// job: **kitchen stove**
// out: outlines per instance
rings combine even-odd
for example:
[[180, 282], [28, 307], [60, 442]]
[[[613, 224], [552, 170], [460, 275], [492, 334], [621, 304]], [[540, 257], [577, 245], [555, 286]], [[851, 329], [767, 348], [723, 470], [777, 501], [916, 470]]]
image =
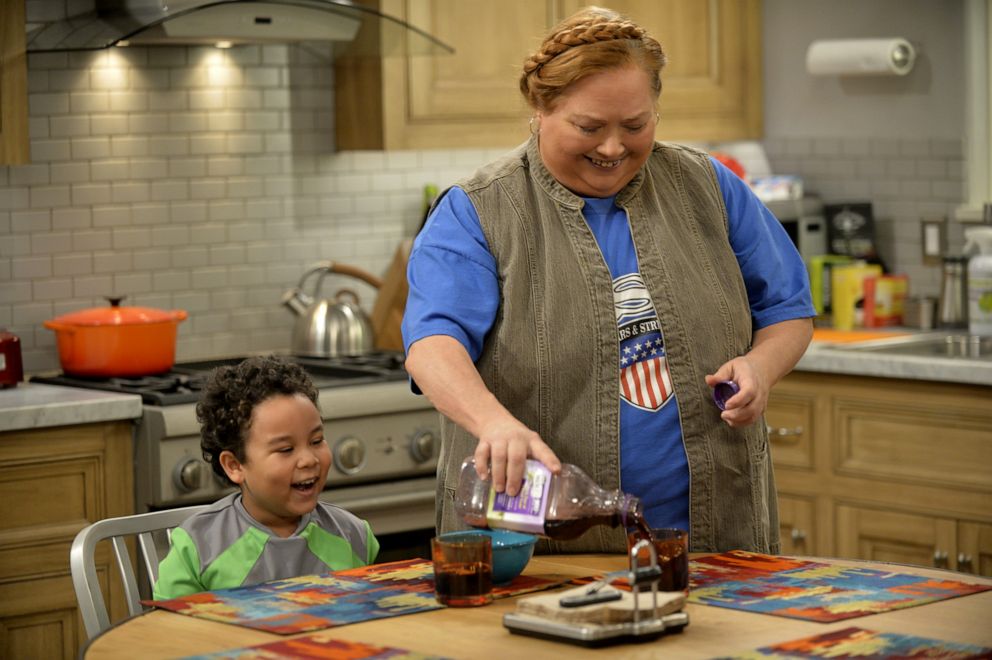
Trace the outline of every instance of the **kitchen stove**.
[[[401, 353], [383, 352], [361, 357], [319, 358], [285, 357], [303, 366], [317, 386], [326, 439], [334, 457], [322, 498], [368, 520], [383, 547], [382, 561], [424, 554], [434, 527], [435, 479], [440, 433], [438, 415], [426, 398], [411, 393]], [[243, 357], [177, 363], [169, 373], [140, 378], [91, 379], [65, 375], [31, 378], [36, 382], [136, 394], [143, 398], [143, 412], [135, 427], [135, 511], [144, 512], [213, 501], [235, 489], [219, 480], [202, 456], [195, 404], [212, 368], [238, 363]]]

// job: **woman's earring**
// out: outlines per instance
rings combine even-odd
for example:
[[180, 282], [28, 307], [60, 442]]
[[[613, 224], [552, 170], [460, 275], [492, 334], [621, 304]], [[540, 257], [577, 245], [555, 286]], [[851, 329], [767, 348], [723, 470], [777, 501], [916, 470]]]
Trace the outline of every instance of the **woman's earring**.
[[536, 115], [530, 118], [529, 123], [529, 132], [533, 135], [538, 135], [540, 132], [540, 123], [538, 120], [535, 124], [537, 117]]

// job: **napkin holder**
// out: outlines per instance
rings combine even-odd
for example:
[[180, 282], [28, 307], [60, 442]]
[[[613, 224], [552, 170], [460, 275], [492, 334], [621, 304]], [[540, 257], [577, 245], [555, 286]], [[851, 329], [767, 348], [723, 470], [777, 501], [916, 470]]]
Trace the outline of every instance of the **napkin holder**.
[[[632, 641], [645, 641], [670, 632], [681, 632], [688, 623], [688, 614], [682, 611], [686, 596], [681, 592], [658, 592], [658, 582], [661, 573], [653, 544], [642, 540], [631, 549], [629, 571], [608, 575], [601, 582], [551, 594], [544, 594], [518, 600], [516, 612], [504, 614], [503, 624], [512, 633], [589, 646], [599, 646]], [[629, 592], [616, 589], [609, 584], [610, 577], [626, 578], [631, 588]], [[638, 553], [646, 549], [650, 552], [650, 564], [641, 566]]]

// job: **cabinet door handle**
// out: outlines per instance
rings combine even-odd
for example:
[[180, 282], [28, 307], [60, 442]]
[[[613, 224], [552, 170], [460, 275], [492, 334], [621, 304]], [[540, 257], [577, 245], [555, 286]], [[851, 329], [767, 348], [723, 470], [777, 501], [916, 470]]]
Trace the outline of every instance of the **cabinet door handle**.
[[948, 552], [937, 549], [933, 555], [933, 563], [934, 567], [941, 568], [947, 568], [948, 564]]
[[805, 531], [797, 528], [793, 528], [790, 534], [792, 541], [797, 543], [802, 542], [806, 540], [807, 535]]
[[781, 439], [797, 439], [803, 435], [804, 429], [801, 425], [793, 428], [766, 426], [767, 432], [770, 437], [775, 437]]
[[972, 565], [973, 560], [971, 556], [967, 554], [963, 553], [959, 553], [957, 559], [957, 567], [959, 571], [968, 572], [974, 572]]

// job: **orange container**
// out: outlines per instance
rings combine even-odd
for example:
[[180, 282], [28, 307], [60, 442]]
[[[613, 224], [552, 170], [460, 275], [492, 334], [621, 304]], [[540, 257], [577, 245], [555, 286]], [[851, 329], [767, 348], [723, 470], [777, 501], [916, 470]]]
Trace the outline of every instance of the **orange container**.
[[168, 371], [174, 365], [178, 324], [187, 318], [187, 312], [182, 310], [169, 311], [142, 307], [119, 307], [120, 299], [110, 299], [111, 305], [107, 307], [86, 309], [61, 316], [43, 323], [45, 327], [55, 331], [61, 367], [67, 374], [97, 377], [128, 377], [150, 375]]

